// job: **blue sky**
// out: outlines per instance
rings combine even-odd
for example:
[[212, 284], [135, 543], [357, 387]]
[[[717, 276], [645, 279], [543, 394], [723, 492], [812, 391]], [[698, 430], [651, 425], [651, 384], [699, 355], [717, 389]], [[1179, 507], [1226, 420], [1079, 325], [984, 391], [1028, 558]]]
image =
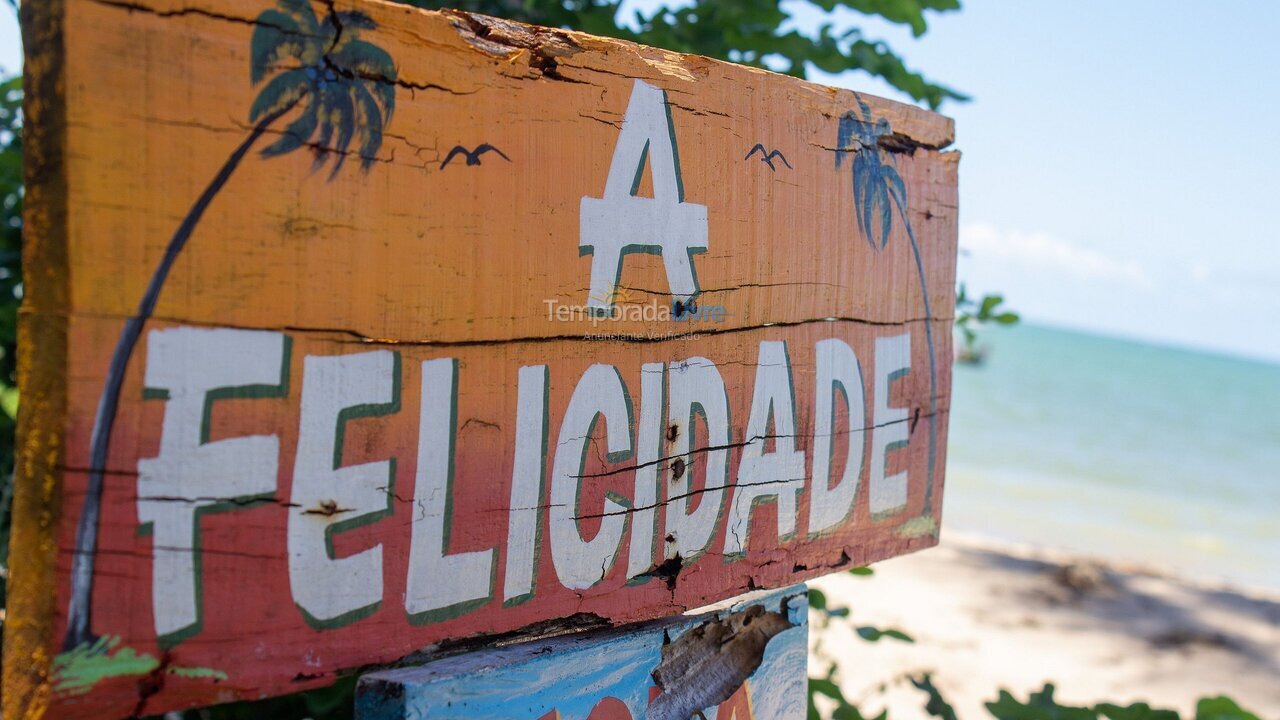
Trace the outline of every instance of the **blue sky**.
[[22, 60], [22, 52], [20, 35], [16, 15], [9, 6], [4, 5], [0, 7], [0, 75], [7, 77], [13, 74], [20, 68]]
[[[887, 22], [864, 25], [869, 37], [888, 39], [913, 67], [974, 97], [972, 102], [942, 108], [957, 121], [957, 148], [965, 153], [961, 168], [961, 278], [978, 291], [999, 290], [1030, 320], [1280, 361], [1280, 127], [1280, 2], [1232, 0], [1217, 4], [1096, 0], [966, 0], [963, 11], [931, 16], [930, 32], [920, 40]], [[0, 10], [0, 68], [12, 73], [21, 61], [16, 25], [10, 12]], [[862, 73], [815, 79], [901, 100], [903, 96]], [[803, 30], [829, 19], [839, 27], [859, 18], [846, 10], [827, 16], [809, 6], [797, 18]]]
[[[882, 24], [867, 27], [870, 36], [888, 39], [915, 68], [974, 97], [968, 104], [948, 103], [942, 110], [956, 119], [961, 162], [961, 275], [974, 289], [1003, 291], [1011, 304], [1030, 319], [1120, 335], [1275, 360], [1280, 359], [1280, 122], [1280, 3], [1235, 1], [1219, 3], [1078, 0], [1049, 2], [966, 0], [962, 12], [931, 16], [930, 32], [917, 41], [902, 29]], [[814, 79], [901, 99], [886, 85], [859, 74]], [[801, 26], [816, 26], [822, 14], [810, 11]], [[854, 19], [852, 13], [836, 13], [836, 24]]]

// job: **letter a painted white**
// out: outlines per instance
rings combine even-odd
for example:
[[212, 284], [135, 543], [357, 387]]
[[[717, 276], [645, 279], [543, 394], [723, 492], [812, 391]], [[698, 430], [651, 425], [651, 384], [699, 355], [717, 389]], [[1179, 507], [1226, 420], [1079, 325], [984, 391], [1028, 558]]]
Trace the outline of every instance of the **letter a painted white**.
[[561, 583], [568, 589], [587, 589], [600, 582], [615, 562], [627, 523], [626, 512], [629, 507], [606, 497], [595, 537], [588, 541], [582, 537], [579, 522], [581, 482], [589, 441], [599, 418], [603, 418], [606, 425], [608, 457], [612, 463], [628, 458], [632, 449], [632, 423], [630, 402], [622, 378], [612, 365], [598, 364], [592, 366], [583, 374], [572, 395], [561, 426], [552, 473], [549, 529], [553, 563]]
[[[707, 206], [684, 202], [675, 134], [664, 91], [636, 79], [617, 141], [602, 198], [582, 197], [580, 207], [580, 248], [593, 254], [588, 307], [599, 311], [613, 307], [613, 292], [620, 281], [624, 256], [631, 252], [660, 252], [663, 258], [671, 295], [684, 302], [699, 291], [690, 254], [707, 250]], [[654, 198], [635, 196], [647, 161], [651, 170]]]
[[494, 565], [493, 548], [447, 555], [451, 519], [448, 514], [451, 505], [457, 401], [457, 359], [446, 358], [423, 362], [419, 434], [409, 566], [405, 599], [406, 612], [416, 620], [427, 621], [462, 611], [491, 598]]
[[[863, 466], [867, 413], [861, 366], [852, 348], [840, 339], [820, 340], [816, 346], [816, 380], [814, 445], [810, 497], [809, 532], [813, 537], [846, 521], [855, 500]], [[830, 482], [831, 461], [835, 439], [833, 438], [835, 413], [834, 396], [837, 391], [843, 397], [850, 427], [847, 458], [843, 474], [833, 487]]]
[[875, 346], [874, 397], [869, 511], [876, 517], [898, 512], [905, 507], [907, 499], [907, 474], [906, 470], [886, 478], [887, 453], [908, 443], [907, 409], [888, 407], [891, 382], [910, 372], [910, 334], [877, 338]]
[[[779, 541], [795, 533], [798, 494], [803, 488], [805, 476], [805, 457], [803, 452], [795, 449], [796, 427], [794, 393], [790, 363], [785, 342], [767, 341], [760, 344], [751, 411], [746, 430], [747, 445], [743, 448], [725, 542], [725, 555], [736, 555], [746, 552], [751, 513], [755, 504], [761, 500], [776, 498]], [[774, 440], [774, 451], [766, 453], [765, 447], [768, 437]]]
[[349, 623], [376, 609], [383, 597], [382, 544], [340, 558], [333, 555], [332, 535], [349, 526], [372, 521], [390, 513], [395, 471], [392, 459], [347, 466], [341, 465], [346, 424], [358, 417], [392, 413], [398, 404], [399, 358], [395, 352], [383, 350], [338, 356], [306, 356], [304, 363], [299, 431], [287, 531], [289, 581], [294, 601], [309, 623], [320, 628]]
[[202, 604], [197, 573], [199, 537], [198, 513], [242, 507], [232, 501], [272, 495], [276, 491], [279, 442], [275, 435], [249, 436], [207, 442], [206, 410], [213, 401], [212, 392], [251, 393], [283, 385], [286, 367], [286, 335], [277, 332], [179, 327], [148, 333], [145, 384], [147, 390], [163, 392], [166, 398], [158, 456], [138, 461], [137, 508], [140, 522], [150, 526], [153, 545], [153, 609], [156, 634], [161, 637], [185, 634], [199, 627]]

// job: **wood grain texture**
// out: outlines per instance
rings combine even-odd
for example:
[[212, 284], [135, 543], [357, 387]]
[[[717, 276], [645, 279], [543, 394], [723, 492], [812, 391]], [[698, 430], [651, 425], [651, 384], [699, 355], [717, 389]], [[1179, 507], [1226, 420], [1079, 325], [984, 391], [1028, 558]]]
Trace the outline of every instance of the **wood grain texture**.
[[19, 319], [18, 350], [19, 387], [28, 410], [20, 411], [15, 449], [15, 492], [13, 501], [4, 636], [3, 688], [0, 713], [7, 718], [42, 717], [50, 703], [55, 624], [57, 539], [62, 506], [62, 469], [65, 455], [67, 347], [65, 306], [69, 289], [67, 245], [68, 199], [65, 150], [66, 132], [62, 0], [23, 4], [20, 8], [24, 46], [24, 183], [25, 193], [23, 237], [24, 295]]
[[[316, 18], [349, 12], [298, 103], [251, 119], [250, 110], [272, 78], [251, 82], [255, 38], [281, 8], [263, 0], [71, 0], [24, 5], [30, 129], [19, 469], [4, 676], [5, 717], [124, 716], [292, 692], [447, 641], [559, 624], [636, 622], [935, 544], [939, 524], [949, 396], [957, 208], [951, 121], [916, 108], [705, 59], [575, 33], [363, 0], [309, 6]], [[268, 157], [326, 92], [321, 82], [368, 88], [382, 103], [380, 142], [366, 144], [373, 111], [361, 105], [344, 154], [341, 132], [295, 131], [297, 149]], [[96, 468], [90, 449], [113, 355], [130, 321], [142, 328], [124, 366], [106, 462]], [[93, 557], [88, 637], [73, 632], [74, 558]], [[639, 238], [601, 297], [592, 265], [614, 235]], [[686, 259], [696, 293], [686, 293], [661, 244], [682, 233], [698, 238]], [[137, 311], [169, 247], [188, 223], [191, 231], [145, 318]], [[392, 70], [344, 61], [339, 50], [356, 37], [386, 51]], [[849, 511], [812, 502], [841, 478], [854, 463]], [[88, 506], [101, 510], [90, 555], [76, 535]], [[607, 189], [612, 167], [636, 167], [631, 187]], [[663, 211], [625, 215], [648, 198]], [[314, 38], [298, 32], [280, 41], [301, 48]], [[604, 320], [582, 312], [594, 303], [615, 314]], [[634, 136], [645, 140], [643, 154], [627, 158]]]

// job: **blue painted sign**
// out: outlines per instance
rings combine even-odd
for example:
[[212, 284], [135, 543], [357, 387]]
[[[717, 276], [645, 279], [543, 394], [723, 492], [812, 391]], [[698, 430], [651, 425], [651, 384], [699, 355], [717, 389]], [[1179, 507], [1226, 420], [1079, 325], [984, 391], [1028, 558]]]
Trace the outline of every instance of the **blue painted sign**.
[[438, 660], [416, 667], [371, 673], [361, 679], [357, 696], [357, 720], [635, 720], [683, 717], [698, 709], [707, 720], [777, 720], [803, 718], [806, 710], [807, 590], [801, 585], [782, 590], [757, 593], [709, 610], [645, 624], [512, 645]]

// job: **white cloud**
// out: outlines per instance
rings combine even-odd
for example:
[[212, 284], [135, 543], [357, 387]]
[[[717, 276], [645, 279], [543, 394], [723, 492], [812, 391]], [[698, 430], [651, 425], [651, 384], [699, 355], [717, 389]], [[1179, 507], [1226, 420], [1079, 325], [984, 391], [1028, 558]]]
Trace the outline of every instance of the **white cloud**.
[[1151, 277], [1136, 261], [1112, 257], [1096, 250], [1071, 243], [1038, 231], [1002, 230], [988, 223], [972, 223], [960, 228], [960, 247], [980, 263], [999, 262], [1025, 269], [1044, 270], [1053, 273], [1062, 273], [1090, 280], [1109, 280], [1148, 290], [1155, 287]]

